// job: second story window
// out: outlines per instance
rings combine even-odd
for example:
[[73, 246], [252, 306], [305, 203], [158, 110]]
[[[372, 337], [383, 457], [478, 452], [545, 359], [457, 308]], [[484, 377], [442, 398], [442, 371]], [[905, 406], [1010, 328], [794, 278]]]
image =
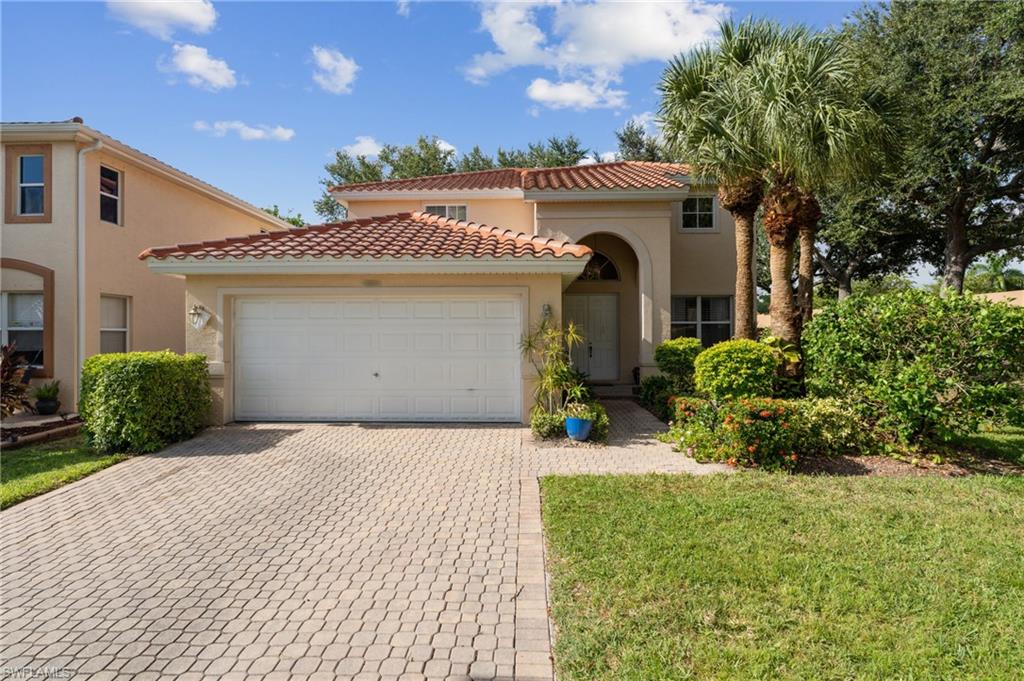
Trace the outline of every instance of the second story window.
[[18, 215], [25, 216], [43, 216], [45, 211], [45, 157], [41, 154], [26, 154], [18, 156]]
[[5, 144], [4, 222], [9, 223], [51, 223], [52, 185], [52, 146], [48, 144]]
[[100, 166], [100, 217], [102, 221], [120, 225], [121, 221], [121, 172], [104, 166]]
[[423, 210], [428, 213], [440, 216], [464, 221], [467, 220], [467, 205], [426, 205]]
[[682, 203], [682, 211], [680, 228], [682, 232], [705, 230], [713, 230], [715, 226], [714, 213], [714, 197], [692, 197], [685, 199]]

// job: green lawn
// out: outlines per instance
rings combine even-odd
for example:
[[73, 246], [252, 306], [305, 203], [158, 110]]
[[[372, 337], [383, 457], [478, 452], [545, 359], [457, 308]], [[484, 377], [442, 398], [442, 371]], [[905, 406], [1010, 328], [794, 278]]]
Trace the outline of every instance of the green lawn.
[[77, 436], [3, 452], [0, 456], [0, 510], [24, 500], [84, 477], [127, 458], [122, 455], [101, 455], [86, 445], [83, 437]]
[[1024, 466], [1024, 429], [1004, 427], [995, 430], [982, 432], [976, 435], [962, 439], [957, 443], [959, 447], [985, 457], [1000, 459]]
[[557, 632], [555, 655], [559, 677], [566, 680], [769, 679], [1020, 679], [1024, 658], [1024, 478], [987, 476], [965, 478], [834, 478], [744, 473], [732, 476], [550, 477], [543, 479], [543, 511], [553, 578], [552, 599]]

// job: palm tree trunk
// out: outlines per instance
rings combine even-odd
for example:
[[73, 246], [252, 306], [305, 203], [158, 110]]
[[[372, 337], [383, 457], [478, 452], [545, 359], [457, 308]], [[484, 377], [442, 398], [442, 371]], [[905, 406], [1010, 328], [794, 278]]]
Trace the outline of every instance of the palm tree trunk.
[[794, 293], [792, 283], [793, 261], [793, 246], [798, 235], [798, 215], [804, 198], [796, 187], [780, 178], [773, 185], [765, 199], [764, 225], [770, 248], [769, 252], [771, 276], [771, 299], [770, 306], [772, 335], [799, 348], [800, 344], [801, 327], [794, 301]]
[[754, 218], [764, 196], [764, 183], [760, 178], [752, 177], [728, 183], [722, 183], [719, 188], [719, 203], [734, 217], [735, 229], [736, 269], [734, 298], [735, 310], [735, 338], [757, 339], [756, 319], [754, 267], [755, 257]]
[[736, 259], [735, 302], [736, 325], [734, 337], [755, 340], [756, 336], [756, 312], [754, 298], [754, 220], [755, 210], [734, 214]]
[[802, 324], [808, 323], [813, 315], [814, 258], [816, 233], [820, 214], [820, 208], [814, 197], [809, 195], [804, 195], [801, 201], [798, 217], [798, 227], [800, 251], [798, 267], [798, 285], [797, 298]]

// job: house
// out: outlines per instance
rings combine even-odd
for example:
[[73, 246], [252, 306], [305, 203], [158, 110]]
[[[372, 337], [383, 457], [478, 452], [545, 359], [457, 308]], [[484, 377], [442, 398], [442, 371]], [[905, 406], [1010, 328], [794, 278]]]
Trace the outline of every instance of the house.
[[348, 209], [348, 221], [289, 232], [149, 249], [140, 255], [153, 271], [186, 277], [188, 304], [211, 316], [205, 327], [188, 329], [187, 348], [208, 355], [216, 393], [215, 420], [361, 420], [526, 421], [532, 398], [534, 372], [517, 347], [524, 332], [544, 319], [577, 322], [586, 338], [573, 359], [594, 383], [627, 384], [655, 370], [652, 351], [661, 340], [683, 335], [697, 336], [707, 345], [732, 336], [735, 271], [734, 230], [730, 215], [719, 208], [713, 187], [694, 186], [685, 166], [665, 163], [621, 162], [552, 169], [503, 169], [334, 187], [331, 194]]
[[200, 239], [287, 229], [290, 225], [241, 200], [91, 128], [78, 119], [62, 122], [0, 123], [3, 158], [2, 294], [0, 317], [3, 343], [16, 342], [19, 353], [32, 363], [34, 380], [61, 380], [61, 399], [70, 410], [77, 401], [78, 381], [82, 360], [94, 353], [133, 350], [185, 350], [185, 284], [182, 279], [155, 275], [135, 258], [140, 250], [155, 242]]
[[1005, 303], [1011, 306], [1024, 307], [1024, 290], [1017, 290], [1013, 291], [1004, 291], [976, 294], [977, 297], [982, 298], [990, 302]]

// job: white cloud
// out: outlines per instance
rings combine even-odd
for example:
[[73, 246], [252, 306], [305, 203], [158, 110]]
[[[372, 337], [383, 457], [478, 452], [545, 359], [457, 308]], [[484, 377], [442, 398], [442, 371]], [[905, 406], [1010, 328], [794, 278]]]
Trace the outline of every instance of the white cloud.
[[159, 1], [107, 2], [107, 8], [114, 17], [149, 33], [163, 40], [171, 40], [175, 30], [182, 29], [201, 34], [210, 31], [216, 23], [217, 14], [210, 0], [161, 0]]
[[217, 137], [223, 137], [232, 132], [237, 134], [242, 141], [268, 140], [286, 142], [291, 140], [295, 134], [295, 130], [281, 126], [258, 125], [252, 126], [240, 121], [216, 121], [211, 124], [201, 120], [194, 122], [193, 127], [196, 131], [207, 132]]
[[312, 52], [316, 68], [313, 75], [314, 81], [325, 91], [335, 94], [350, 94], [359, 67], [354, 60], [350, 59], [337, 50], [316, 46], [312, 46]]
[[[480, 84], [495, 74], [518, 67], [540, 67], [557, 71], [561, 85], [569, 85], [547, 105], [557, 107], [567, 95], [581, 103], [574, 108], [622, 106], [626, 92], [611, 89], [611, 85], [620, 82], [622, 70], [632, 64], [653, 60], [662, 61], [713, 38], [716, 34], [718, 21], [729, 14], [726, 6], [698, 0], [689, 3], [596, 1], [592, 2], [572, 2], [560, 0], [530, 0], [513, 4], [487, 2], [481, 8], [481, 28], [490, 34], [496, 49], [473, 57], [464, 72], [470, 81]], [[550, 18], [548, 32], [541, 28], [540, 17]], [[581, 93], [581, 83], [595, 96], [589, 97]], [[536, 79], [530, 87], [541, 81], [551, 84], [545, 79]]]
[[439, 138], [436, 143], [438, 148], [443, 151], [449, 151], [454, 152], [456, 155], [458, 152], [457, 148], [453, 145], [445, 140]]
[[180, 74], [186, 77], [187, 81], [190, 85], [215, 91], [226, 88], [233, 88], [237, 83], [235, 73], [224, 60], [213, 58], [205, 48], [187, 44], [174, 44], [171, 58], [161, 60], [160, 68], [166, 72]]
[[401, 16], [406, 17], [410, 16], [411, 3], [410, 0], [397, 0], [396, 5], [396, 9], [397, 13]]
[[378, 155], [382, 149], [382, 145], [375, 140], [372, 136], [357, 136], [354, 143], [343, 147], [342, 150], [346, 153], [352, 156], [361, 156], [374, 157]]
[[631, 121], [638, 124], [643, 127], [645, 131], [650, 132], [658, 130], [657, 119], [657, 114], [651, 111], [647, 111], [631, 116]]
[[618, 152], [612, 151], [606, 151], [598, 155], [597, 158], [590, 156], [585, 157], [578, 162], [576, 166], [586, 166], [598, 163], [607, 163], [619, 160]]
[[611, 88], [607, 82], [603, 83], [583, 80], [566, 81], [555, 83], [543, 78], [537, 78], [531, 82], [526, 91], [528, 97], [532, 100], [553, 109], [571, 108], [581, 110], [596, 108], [621, 108], [625, 103], [626, 91]]

